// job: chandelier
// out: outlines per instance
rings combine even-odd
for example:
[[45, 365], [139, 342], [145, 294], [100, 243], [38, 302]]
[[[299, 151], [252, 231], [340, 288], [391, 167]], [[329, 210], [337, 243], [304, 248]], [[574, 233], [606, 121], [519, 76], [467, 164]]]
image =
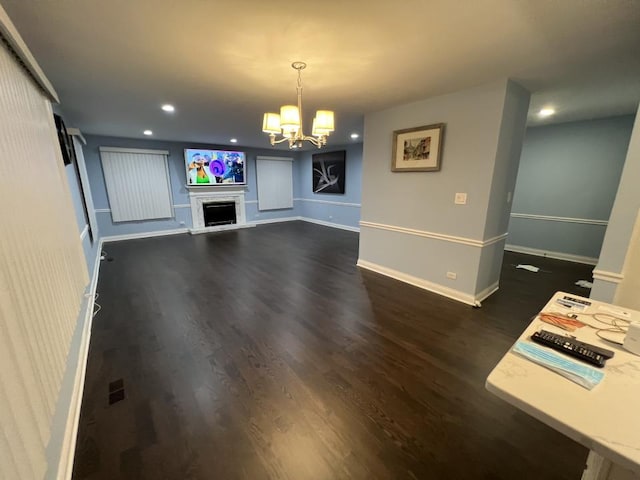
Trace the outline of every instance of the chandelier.
[[[301, 72], [307, 65], [303, 62], [294, 62], [291, 66], [298, 72], [297, 87], [297, 105], [285, 105], [280, 108], [280, 114], [274, 113], [264, 113], [262, 132], [269, 133], [271, 146], [287, 141], [290, 148], [300, 148], [305, 140], [320, 148], [326, 144], [327, 138], [334, 129], [334, 112], [327, 110], [318, 110], [313, 120], [311, 136], [305, 135], [303, 128], [302, 116], [302, 89]], [[280, 134], [283, 138], [277, 138]]]

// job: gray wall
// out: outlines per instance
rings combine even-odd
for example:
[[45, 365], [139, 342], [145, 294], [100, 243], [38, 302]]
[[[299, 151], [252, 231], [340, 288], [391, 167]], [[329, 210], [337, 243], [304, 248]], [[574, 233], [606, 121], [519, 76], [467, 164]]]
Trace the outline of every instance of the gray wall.
[[588, 223], [573, 223], [567, 220], [575, 219], [607, 221], [609, 217], [620, 179], [633, 126], [634, 115], [527, 128], [514, 196], [512, 213], [520, 214], [560, 217], [559, 221], [512, 217], [510, 222], [508, 244], [563, 255], [598, 259], [606, 226]]
[[[498, 230], [505, 224], [509, 209], [504, 192], [512, 191], [521, 144], [518, 139], [524, 130], [529, 93], [509, 81], [503, 80], [471, 89], [392, 108], [365, 116], [362, 203], [362, 220], [359, 261], [417, 284], [466, 301], [477, 297], [489, 282], [497, 284], [496, 268], [487, 264], [498, 262], [501, 254], [482, 257], [483, 242], [493, 236], [505, 233]], [[441, 172], [394, 173], [390, 170], [393, 130], [440, 123], [446, 123]], [[468, 205], [454, 205], [455, 192], [467, 192]], [[480, 260], [494, 278], [479, 278]], [[457, 273], [456, 281], [446, 278], [447, 271]], [[504, 241], [494, 244], [493, 249], [500, 249], [505, 246]], [[377, 226], [366, 226], [367, 221]]]

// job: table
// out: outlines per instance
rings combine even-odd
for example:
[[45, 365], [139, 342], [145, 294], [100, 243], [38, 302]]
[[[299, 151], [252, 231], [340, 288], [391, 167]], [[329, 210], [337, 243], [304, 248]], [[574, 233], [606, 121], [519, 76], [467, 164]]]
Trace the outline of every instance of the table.
[[[605, 376], [601, 383], [590, 391], [554, 372], [509, 351], [501, 360], [487, 378], [486, 387], [492, 393], [523, 411], [590, 449], [583, 480], [624, 479], [640, 479], [640, 356], [635, 355], [614, 344], [601, 340], [596, 334], [596, 330], [589, 327], [583, 327], [571, 333], [543, 322], [536, 316], [517, 341], [529, 341], [530, 334], [542, 328], [555, 333], [573, 335], [579, 340], [615, 351], [615, 356], [608, 360], [604, 368]], [[590, 302], [584, 313], [608, 313], [629, 318], [633, 321], [640, 321], [640, 312], [558, 291], [541, 311], [571, 313], [571, 309], [558, 305], [555, 301], [566, 296]], [[585, 322], [598, 325], [592, 318], [584, 316]], [[622, 340], [623, 336], [617, 334], [616, 339]]]

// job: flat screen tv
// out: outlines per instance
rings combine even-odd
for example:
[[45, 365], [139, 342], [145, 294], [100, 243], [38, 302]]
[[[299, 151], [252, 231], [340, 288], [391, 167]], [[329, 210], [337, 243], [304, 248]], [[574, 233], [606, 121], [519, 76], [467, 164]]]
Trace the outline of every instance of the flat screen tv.
[[246, 185], [246, 160], [244, 152], [236, 151], [211, 150], [195, 149], [185, 149], [185, 160], [187, 184], [191, 186], [224, 185]]

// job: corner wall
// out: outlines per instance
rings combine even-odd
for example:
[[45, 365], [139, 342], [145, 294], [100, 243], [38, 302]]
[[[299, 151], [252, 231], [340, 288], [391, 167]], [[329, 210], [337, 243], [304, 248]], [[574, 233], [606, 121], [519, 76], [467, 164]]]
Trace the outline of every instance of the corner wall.
[[[509, 210], [506, 193], [513, 190], [528, 105], [529, 93], [509, 80], [497, 82], [458, 92], [400, 106], [365, 116], [362, 199], [362, 212], [359, 265], [471, 304], [492, 292], [497, 286], [501, 256]], [[392, 131], [442, 122], [446, 124], [443, 145], [442, 166], [440, 172], [391, 172]], [[468, 193], [467, 205], [454, 205], [455, 192]], [[456, 279], [447, 278], [447, 272], [455, 273]], [[483, 255], [486, 248], [492, 251]]]
[[[637, 282], [640, 274], [637, 268], [639, 264], [632, 260], [635, 256], [635, 249], [639, 247], [633, 243], [633, 231], [640, 209], [640, 190], [637, 183], [640, 178], [640, 117], [637, 113], [619, 185], [609, 220], [597, 266], [594, 270], [594, 285], [590, 297], [600, 301], [617, 303], [628, 297], [620, 298], [617, 291], [621, 283], [631, 285]], [[630, 262], [625, 265], [628, 258]], [[625, 290], [620, 288], [621, 293]]]

